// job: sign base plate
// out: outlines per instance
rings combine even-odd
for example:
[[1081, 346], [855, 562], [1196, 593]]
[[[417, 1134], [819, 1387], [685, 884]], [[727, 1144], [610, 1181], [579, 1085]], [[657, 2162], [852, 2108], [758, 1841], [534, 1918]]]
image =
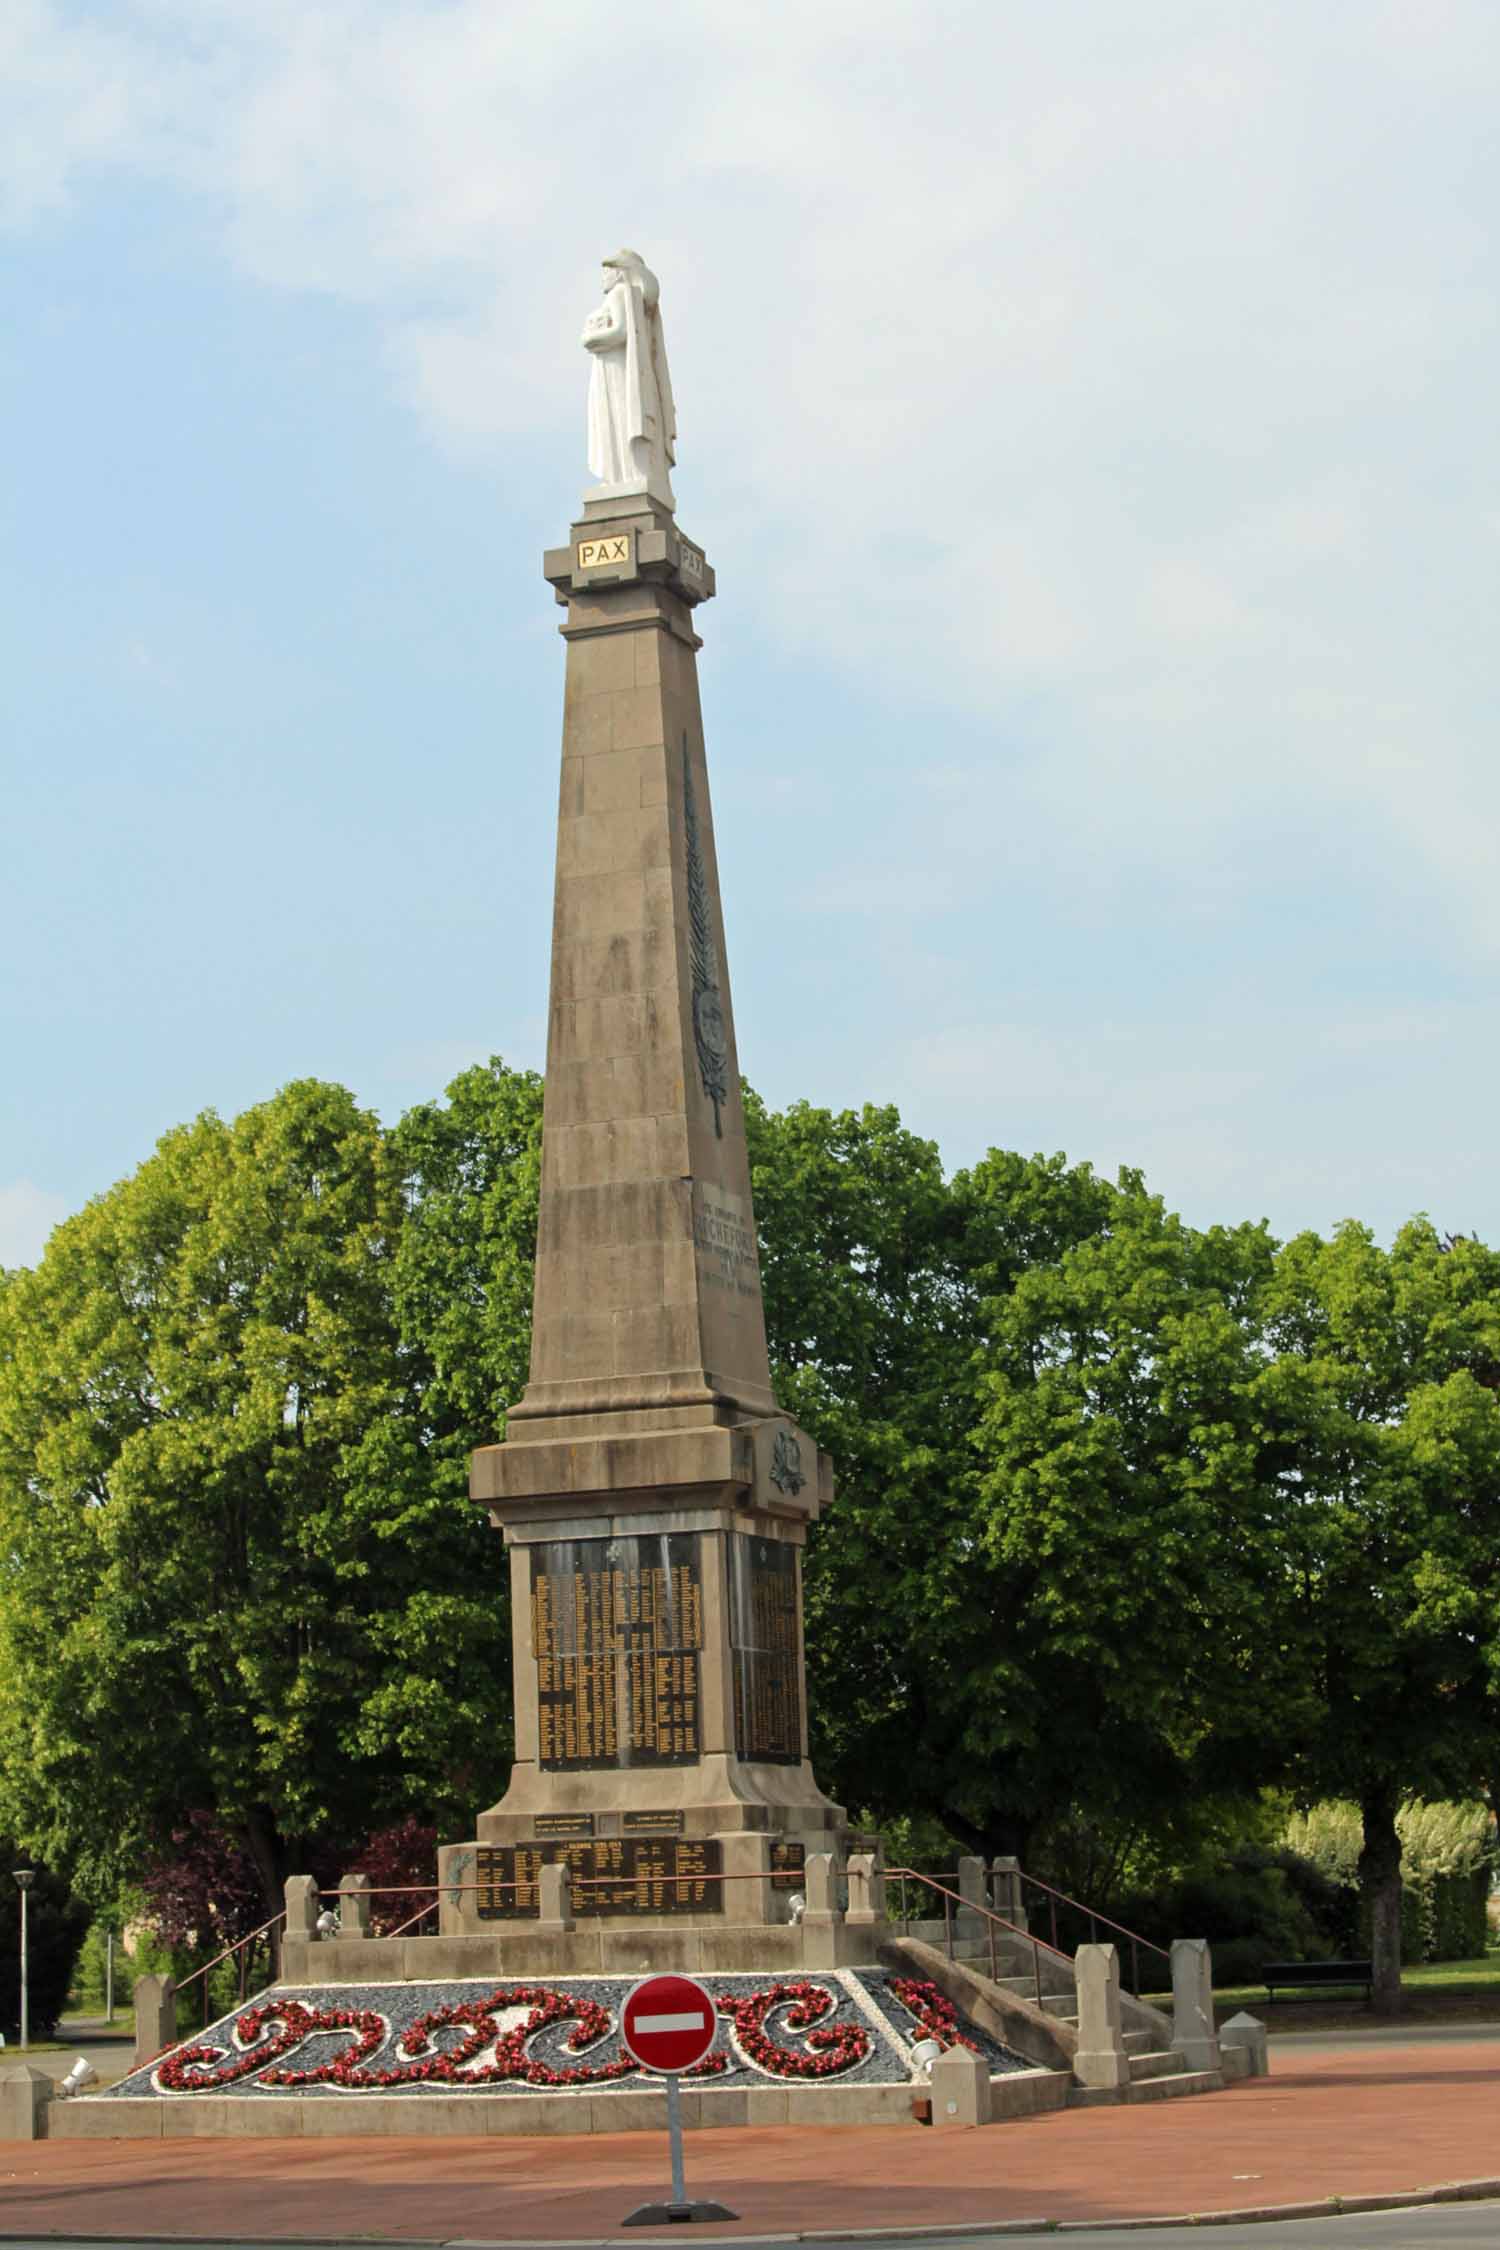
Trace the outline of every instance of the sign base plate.
[[657, 2202], [641, 2205], [621, 2221], [622, 2226], [660, 2225], [682, 2223], [709, 2223], [739, 2220], [740, 2215], [720, 2204], [710, 2201], [690, 2201], [681, 2203]]

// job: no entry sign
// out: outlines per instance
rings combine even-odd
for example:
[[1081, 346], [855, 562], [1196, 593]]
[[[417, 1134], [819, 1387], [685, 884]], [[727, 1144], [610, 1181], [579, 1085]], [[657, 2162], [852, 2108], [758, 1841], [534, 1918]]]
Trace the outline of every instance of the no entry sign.
[[665, 2075], [689, 2071], [709, 2054], [715, 2040], [716, 2016], [714, 2001], [705, 1987], [690, 1977], [661, 1973], [642, 1980], [628, 1993], [621, 2012], [621, 2037], [626, 2050], [642, 2066]]

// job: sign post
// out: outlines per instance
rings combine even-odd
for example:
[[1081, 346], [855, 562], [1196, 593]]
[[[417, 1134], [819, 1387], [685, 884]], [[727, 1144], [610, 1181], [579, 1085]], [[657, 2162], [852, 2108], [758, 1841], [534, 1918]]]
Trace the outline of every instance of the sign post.
[[685, 2190], [679, 2081], [681, 2073], [703, 2061], [712, 2049], [717, 2031], [714, 1999], [704, 1986], [690, 1977], [665, 1973], [640, 1980], [625, 1997], [620, 2016], [621, 2041], [629, 2055], [643, 2068], [666, 2077], [671, 2176], [671, 2201], [641, 2205], [621, 2222], [626, 2226], [734, 2220], [740, 2216], [718, 2203], [689, 2201]]

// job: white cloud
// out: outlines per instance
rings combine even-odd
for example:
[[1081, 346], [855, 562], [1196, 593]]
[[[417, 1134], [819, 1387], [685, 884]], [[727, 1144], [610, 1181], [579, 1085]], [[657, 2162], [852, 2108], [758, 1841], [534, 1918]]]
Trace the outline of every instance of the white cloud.
[[65, 1199], [35, 1185], [27, 1179], [0, 1186], [0, 1267], [12, 1268], [37, 1263], [53, 1228], [68, 1214]]
[[1078, 0], [933, 9], [893, 0], [710, 10], [662, 0], [645, 15], [593, 0], [560, 11], [474, 0], [124, 0], [107, 18], [24, 0], [10, 17], [0, 157], [15, 214], [43, 218], [110, 164], [173, 180], [221, 213], [225, 251], [263, 285], [344, 295], [381, 313], [394, 381], [444, 444], [473, 448], [498, 472], [527, 441], [566, 442], [582, 421], [577, 330], [597, 257], [623, 235], [661, 271], [683, 428], [678, 494], [778, 638], [874, 694], [987, 722], [1008, 753], [968, 777], [967, 823], [1034, 818], [1084, 866], [1192, 886], [1206, 845], [1280, 819], [1427, 888], [1468, 946], [1500, 947], [1500, 768], [1493, 756], [1500, 371], [1487, 263], [1500, 195], [1500, 49], [1488, 0], [1261, 0]]

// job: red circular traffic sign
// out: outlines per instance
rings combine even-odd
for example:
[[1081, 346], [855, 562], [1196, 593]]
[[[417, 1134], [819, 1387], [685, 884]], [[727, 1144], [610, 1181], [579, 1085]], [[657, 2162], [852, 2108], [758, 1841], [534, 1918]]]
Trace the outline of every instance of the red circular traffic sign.
[[641, 1980], [629, 1992], [620, 2011], [621, 2039], [628, 2053], [642, 2066], [666, 2075], [690, 2070], [711, 2052], [716, 2032], [716, 2009], [711, 1995], [702, 1984], [686, 1976], [659, 1973]]

